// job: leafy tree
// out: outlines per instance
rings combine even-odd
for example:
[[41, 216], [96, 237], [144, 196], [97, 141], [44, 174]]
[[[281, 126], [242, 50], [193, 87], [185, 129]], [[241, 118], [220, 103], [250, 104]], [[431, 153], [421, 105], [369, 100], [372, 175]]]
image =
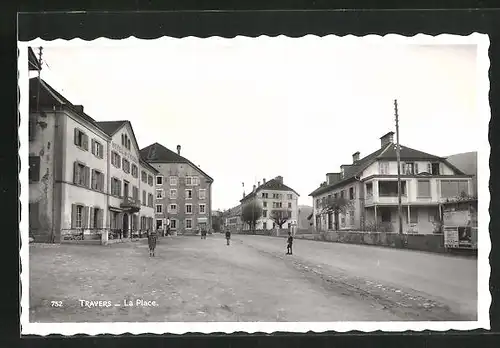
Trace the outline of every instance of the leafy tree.
[[271, 212], [270, 217], [279, 228], [282, 229], [282, 227], [289, 218], [290, 220], [291, 214], [291, 210], [287, 209], [273, 209]]
[[249, 225], [254, 232], [255, 232], [255, 228], [257, 220], [262, 216], [263, 208], [254, 200], [251, 201], [243, 205], [242, 210], [242, 220]]
[[348, 208], [352, 207], [353, 203], [352, 201], [340, 196], [334, 197], [336, 196], [329, 196], [325, 197], [322, 203], [322, 212], [325, 213], [334, 215], [335, 226], [335, 230], [338, 230], [338, 221], [339, 221], [338, 217], [341, 213], [345, 214], [347, 212]]

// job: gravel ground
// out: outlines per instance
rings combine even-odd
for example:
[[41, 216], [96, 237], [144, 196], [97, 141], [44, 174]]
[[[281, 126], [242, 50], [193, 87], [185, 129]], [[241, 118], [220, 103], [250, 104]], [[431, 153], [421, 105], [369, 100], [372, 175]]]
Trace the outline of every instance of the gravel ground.
[[194, 237], [166, 237], [160, 239], [154, 258], [149, 256], [146, 240], [105, 246], [30, 244], [30, 322], [68, 322], [251, 321], [387, 321], [410, 320], [475, 320], [477, 315], [477, 262], [474, 260], [390, 249], [299, 240], [294, 244], [294, 256], [285, 256], [285, 241], [278, 238], [254, 236], [233, 236], [232, 245], [226, 246], [222, 235], [213, 235], [204, 240]]

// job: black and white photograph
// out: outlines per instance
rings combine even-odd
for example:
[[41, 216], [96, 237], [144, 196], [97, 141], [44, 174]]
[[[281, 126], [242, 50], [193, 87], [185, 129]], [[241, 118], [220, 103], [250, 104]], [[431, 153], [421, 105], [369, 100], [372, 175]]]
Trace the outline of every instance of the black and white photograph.
[[488, 68], [488, 35], [475, 34], [404, 37], [400, 35], [275, 37], [195, 38], [64, 40], [19, 42], [21, 202], [26, 208], [21, 212], [21, 322], [23, 334], [89, 334], [218, 332], [397, 331], [489, 329], [489, 219]]

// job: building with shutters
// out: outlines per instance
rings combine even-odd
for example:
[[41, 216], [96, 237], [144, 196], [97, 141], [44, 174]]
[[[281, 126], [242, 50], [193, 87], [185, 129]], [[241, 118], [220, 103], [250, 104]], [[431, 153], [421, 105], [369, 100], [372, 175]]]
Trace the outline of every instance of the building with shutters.
[[177, 145], [177, 153], [172, 151], [160, 144], [155, 143], [140, 150], [141, 157], [145, 160], [159, 172], [155, 179], [155, 227], [161, 230], [165, 230], [165, 224], [169, 219], [171, 232], [182, 234], [191, 234], [198, 233], [201, 229], [210, 230], [212, 225], [211, 213], [212, 209], [212, 187], [213, 179], [199, 167], [180, 155], [181, 147]]
[[[326, 174], [326, 180], [315, 190], [310, 195], [313, 199], [314, 228], [318, 231], [341, 230], [359, 230], [389, 232], [398, 232], [399, 227], [398, 208], [398, 168], [396, 154], [396, 146], [393, 139], [394, 132], [389, 132], [380, 138], [380, 148], [361, 159], [359, 151], [352, 154], [352, 164], [341, 165], [340, 172]], [[400, 145], [401, 198], [403, 210], [403, 233], [416, 234], [441, 233], [440, 226], [442, 219], [442, 203], [455, 197], [473, 195], [472, 176], [466, 174], [443, 158]], [[350, 202], [341, 212], [334, 213], [325, 209], [325, 202], [332, 201], [332, 198], [343, 197]]]
[[56, 242], [74, 239], [97, 238], [110, 235], [127, 237], [134, 233], [143, 232], [153, 227], [153, 196], [154, 190], [153, 179], [158, 172], [139, 156], [138, 146], [129, 121], [107, 122], [97, 122], [85, 113], [82, 106], [74, 105], [42, 79], [32, 78], [29, 82], [29, 215], [30, 235], [38, 242]]

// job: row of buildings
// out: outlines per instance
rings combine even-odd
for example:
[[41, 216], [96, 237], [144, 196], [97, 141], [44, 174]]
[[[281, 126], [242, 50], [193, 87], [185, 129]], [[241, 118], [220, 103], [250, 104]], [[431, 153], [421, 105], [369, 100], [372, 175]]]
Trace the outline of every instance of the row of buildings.
[[[327, 173], [325, 181], [309, 194], [313, 200], [313, 212], [311, 216], [316, 231], [343, 230], [363, 230], [397, 232], [399, 228], [398, 207], [398, 170], [396, 148], [394, 141], [394, 132], [389, 132], [380, 138], [380, 147], [366, 157], [360, 157], [359, 151], [352, 154], [352, 163], [341, 166], [339, 172]], [[426, 153], [400, 145], [400, 160], [401, 198], [403, 210], [403, 233], [425, 234], [442, 232], [443, 206], [454, 201], [473, 202], [471, 209], [477, 206], [477, 195], [476, 172], [465, 172], [454, 165], [453, 161], [459, 162], [459, 156], [454, 156], [449, 159]], [[342, 209], [325, 209], [327, 202], [334, 202], [337, 197], [345, 197]], [[473, 156], [470, 161], [477, 172], [477, 159]]]
[[[171, 230], [186, 233], [211, 228], [211, 190], [213, 179], [190, 161], [180, 155], [181, 147], [177, 145], [177, 152], [172, 151], [157, 142], [140, 150], [130, 121], [97, 121], [85, 113], [83, 106], [72, 103], [38, 76], [29, 79], [29, 216], [30, 235], [35, 241], [50, 242], [104, 235], [126, 237], [153, 229], [164, 230], [168, 224]], [[30, 70], [39, 72], [41, 68], [30, 48], [29, 62]]]

